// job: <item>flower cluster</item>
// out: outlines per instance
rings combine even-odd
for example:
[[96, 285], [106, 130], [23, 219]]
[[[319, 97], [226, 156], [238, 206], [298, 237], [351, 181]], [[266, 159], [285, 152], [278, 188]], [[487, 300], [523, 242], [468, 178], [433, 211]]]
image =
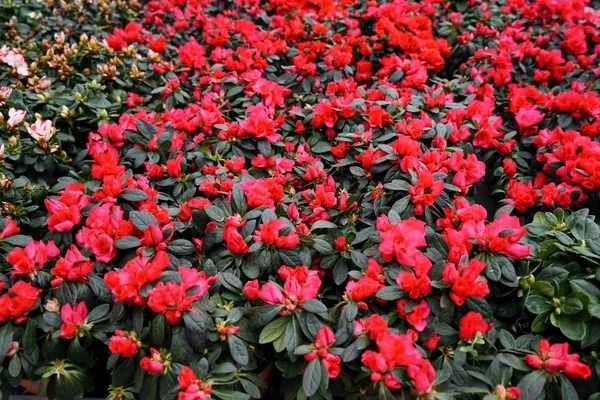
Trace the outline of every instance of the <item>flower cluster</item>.
[[112, 400], [294, 398], [418, 399], [483, 398], [488, 399], [598, 398], [600, 390], [597, 350], [600, 325], [600, 226], [595, 219], [600, 213], [600, 12], [595, 1], [507, 0], [500, 1], [396, 0], [385, 1], [241, 0], [38, 2], [14, 0], [4, 3], [0, 17], [3, 45], [0, 49], [0, 331], [0, 398], [25, 391], [21, 383], [30, 379], [55, 398], [107, 397]]

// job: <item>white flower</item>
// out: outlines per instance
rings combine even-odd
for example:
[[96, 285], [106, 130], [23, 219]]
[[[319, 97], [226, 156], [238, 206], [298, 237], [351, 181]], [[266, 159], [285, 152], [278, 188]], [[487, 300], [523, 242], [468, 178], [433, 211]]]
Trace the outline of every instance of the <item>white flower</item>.
[[43, 120], [37, 119], [33, 125], [27, 127], [28, 132], [32, 138], [39, 142], [42, 141], [47, 142], [53, 137], [55, 133], [55, 129], [52, 125], [52, 121], [48, 120]]
[[10, 108], [9, 113], [9, 119], [7, 122], [8, 126], [13, 127], [19, 124], [25, 119], [26, 113], [25, 111], [12, 108]]

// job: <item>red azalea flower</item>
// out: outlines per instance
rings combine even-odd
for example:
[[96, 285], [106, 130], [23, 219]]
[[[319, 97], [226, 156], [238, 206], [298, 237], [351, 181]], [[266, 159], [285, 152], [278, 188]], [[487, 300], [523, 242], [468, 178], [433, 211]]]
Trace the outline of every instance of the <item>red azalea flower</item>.
[[63, 306], [60, 313], [63, 323], [60, 328], [60, 337], [64, 339], [71, 339], [78, 335], [83, 336], [85, 329], [89, 328], [87, 325], [87, 320], [88, 310], [86, 304], [83, 302], [78, 302], [72, 307], [69, 303]]
[[484, 336], [487, 331], [493, 327], [493, 324], [488, 324], [483, 318], [481, 314], [473, 311], [469, 311], [466, 315], [462, 317], [459, 323], [459, 337], [463, 340], [468, 340], [473, 338], [480, 331]]
[[589, 367], [583, 363], [579, 361], [580, 354], [568, 354], [569, 343], [556, 344], [550, 345], [546, 339], [540, 340], [537, 354], [529, 354], [525, 356], [525, 361], [532, 367], [538, 369], [543, 369], [552, 374], [556, 374], [561, 372], [573, 379], [588, 379], [591, 375], [591, 371]]
[[[38, 296], [43, 290], [38, 289], [26, 282], [22, 281], [18, 281], [4, 294], [0, 298], [0, 322], [4, 322], [10, 320], [20, 323], [26, 320], [25, 314], [33, 308], [37, 302]], [[0, 282], [0, 290], [5, 285]]]

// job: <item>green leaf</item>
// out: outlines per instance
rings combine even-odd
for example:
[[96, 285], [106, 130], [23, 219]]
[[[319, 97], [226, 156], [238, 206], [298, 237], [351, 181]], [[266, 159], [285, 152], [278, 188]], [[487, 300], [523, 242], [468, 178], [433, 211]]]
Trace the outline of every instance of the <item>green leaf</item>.
[[320, 386], [321, 382], [321, 361], [318, 356], [309, 362], [308, 366], [305, 371], [302, 382], [302, 387], [306, 396], [310, 397], [315, 394], [318, 390]]
[[134, 226], [143, 232], [149, 225], [154, 225], [159, 226], [158, 221], [154, 215], [149, 212], [145, 211], [132, 211], [129, 213], [129, 217]]
[[567, 315], [574, 315], [580, 312], [584, 309], [584, 306], [582, 302], [578, 299], [574, 297], [570, 297], [565, 300], [565, 301], [561, 306], [560, 308], [563, 313]]
[[600, 289], [590, 282], [582, 279], [576, 279], [568, 281], [573, 291], [577, 292], [578, 291], [583, 292], [591, 296], [591, 297], [600, 298]]
[[190, 311], [183, 314], [183, 320], [186, 328], [193, 332], [200, 333], [204, 332], [206, 329], [206, 324], [202, 316], [194, 312]]
[[171, 253], [175, 255], [186, 255], [190, 254], [195, 250], [195, 246], [189, 241], [185, 239], [177, 239], [168, 243], [167, 250]]
[[32, 319], [28, 319], [25, 331], [23, 337], [23, 354], [25, 358], [30, 364], [35, 365], [39, 362], [39, 347], [37, 343], [36, 330], [36, 322]]
[[562, 400], [577, 400], [580, 398], [575, 388], [568, 378], [563, 374], [558, 374], [560, 383], [561, 391], [561, 396]]
[[546, 380], [542, 370], [537, 370], [528, 374], [519, 381], [518, 386], [521, 391], [521, 395], [518, 400], [537, 400], [540, 396], [543, 390]]
[[140, 241], [137, 237], [131, 236], [126, 236], [116, 240], [114, 244], [117, 249], [122, 249], [122, 250], [134, 248], [139, 248], [141, 245]]
[[531, 327], [533, 333], [534, 332], [543, 332], [547, 327], [547, 321], [548, 317], [552, 311], [545, 311], [537, 316], [534, 320]]
[[240, 379], [240, 383], [242, 386], [244, 390], [251, 398], [255, 398], [256, 399], [261, 398], [261, 394], [259, 389], [258, 389], [257, 385], [250, 381], [245, 379]]
[[154, 400], [156, 397], [159, 375], [147, 375], [144, 380], [139, 396], [144, 399], [149, 400]]
[[250, 321], [252, 325], [256, 327], [260, 327], [264, 326], [270, 322], [278, 313], [283, 307], [283, 305], [266, 305], [257, 310], [251, 318]]
[[332, 247], [329, 243], [324, 240], [317, 238], [312, 239], [314, 240], [313, 248], [321, 254], [326, 255], [330, 254], [334, 251]]
[[276, 340], [281, 336], [284, 335], [288, 324], [291, 319], [284, 317], [282, 318], [278, 318], [272, 321], [261, 331], [259, 339], [259, 344], [264, 344], [272, 342]]
[[502, 353], [497, 356], [498, 360], [504, 364], [518, 370], [523, 371], [529, 371], [530, 368], [525, 361], [512, 354]]
[[503, 329], [502, 329], [499, 334], [499, 339], [502, 345], [505, 349], [514, 349], [516, 346], [516, 342], [513, 336], [507, 331]]
[[478, 312], [483, 316], [487, 318], [493, 317], [493, 312], [490, 306], [484, 298], [468, 297], [466, 301], [467, 306], [472, 310]]
[[5, 358], [6, 354], [10, 348], [11, 344], [13, 340], [13, 336], [14, 332], [13, 325], [11, 322], [5, 322], [0, 329], [0, 365]]
[[487, 278], [493, 281], [499, 281], [502, 275], [502, 271], [501, 266], [499, 260], [500, 256], [488, 254], [485, 258], [486, 265], [485, 268], [485, 274]]
[[298, 323], [296, 319], [292, 316], [291, 323], [287, 325], [285, 335], [285, 345], [289, 356], [295, 360], [295, 356], [294, 356], [296, 349], [300, 346], [302, 338], [301, 331]]
[[243, 290], [243, 286], [241, 280], [236, 276], [231, 273], [227, 272], [219, 273], [218, 278], [222, 285], [229, 290], [235, 293], [239, 292]]
[[223, 211], [219, 207], [212, 205], [206, 205], [204, 209], [204, 210], [208, 217], [214, 221], [219, 222], [223, 222], [225, 219], [225, 215]]
[[155, 136], [158, 131], [156, 127], [141, 119], [136, 119], [136, 125], [138, 132], [148, 140], [150, 140]]
[[111, 307], [107, 304], [101, 304], [96, 307], [89, 312], [88, 316], [88, 320], [91, 322], [95, 322], [101, 319], [107, 315]]
[[18, 354], [14, 354], [16, 355], [13, 355], [9, 363], [8, 368], [8, 372], [10, 376], [14, 378], [19, 376], [18, 375], [20, 374], [21, 370], [21, 362], [19, 357]]
[[112, 104], [104, 97], [100, 95], [93, 95], [95, 96], [90, 96], [84, 104], [90, 107], [94, 108], [105, 109], [111, 107]]
[[238, 363], [243, 366], [247, 366], [249, 362], [249, 357], [247, 347], [243, 340], [234, 335], [228, 335], [227, 339], [231, 354], [234, 360]]
[[328, 310], [326, 306], [321, 302], [318, 300], [314, 299], [312, 300], [308, 300], [301, 303], [300, 306], [302, 309], [315, 314], [326, 313]]
[[165, 341], [165, 327], [166, 319], [164, 314], [157, 314], [152, 321], [151, 326], [150, 333], [150, 337], [155, 347], [159, 347], [163, 346]]
[[148, 195], [143, 191], [139, 189], [126, 189], [120, 193], [118, 197], [124, 200], [128, 201], [137, 202], [144, 201], [148, 199]]
[[584, 322], [579, 318], [569, 316], [561, 314], [557, 316], [558, 326], [563, 334], [568, 338], [575, 341], [581, 341], [585, 337], [586, 331], [586, 327]]
[[577, 224], [572, 228], [571, 232], [576, 239], [581, 240], [588, 240], [600, 237], [600, 227], [596, 223], [591, 220], [587, 218], [583, 218], [578, 220]]
[[362, 269], [366, 269], [368, 262], [368, 257], [362, 253], [357, 251], [352, 251], [351, 254], [351, 258], [353, 263], [357, 266]]
[[74, 338], [68, 348], [68, 357], [73, 361], [79, 365], [87, 367], [91, 366], [92, 361], [89, 352], [85, 349], [83, 347], [80, 343], [79, 338]]
[[399, 299], [405, 296], [407, 294], [398, 286], [388, 286], [381, 289], [377, 292], [375, 296], [379, 299], [384, 300], [391, 301]]
[[323, 229], [337, 229], [337, 225], [329, 221], [323, 220], [318, 220], [312, 225], [310, 230]]
[[244, 191], [240, 185], [236, 183], [232, 190], [231, 203], [233, 211], [237, 212], [243, 216], [247, 210], [247, 202]]
[[30, 236], [22, 235], [16, 234], [18, 235], [14, 235], [4, 238], [0, 239], [0, 243], [9, 244], [7, 245], [22, 247], [26, 247], [29, 242], [32, 238]]
[[348, 278], [348, 267], [346, 261], [343, 257], [339, 257], [335, 262], [333, 273], [333, 277], [335, 285], [342, 285]]
[[527, 298], [526, 305], [525, 303], [527, 309], [534, 314], [539, 314], [549, 310], [552, 308], [552, 304], [549, 300], [549, 298], [542, 296], [532, 295]]
[[81, 382], [72, 375], [67, 375], [64, 379], [60, 379], [56, 380], [55, 391], [56, 400], [71, 400], [83, 397], [83, 386]]

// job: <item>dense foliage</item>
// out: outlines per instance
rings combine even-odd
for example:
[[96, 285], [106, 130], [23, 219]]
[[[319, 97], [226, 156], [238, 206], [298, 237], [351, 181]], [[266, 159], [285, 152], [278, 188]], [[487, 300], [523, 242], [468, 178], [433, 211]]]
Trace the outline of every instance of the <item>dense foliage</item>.
[[598, 347], [600, 336], [600, 228], [594, 217], [600, 214], [600, 6], [585, 0], [410, 1], [292, 0], [159, 0], [139, 2], [135, 0], [1, 0], [0, 5], [0, 219], [0, 398], [25, 391], [26, 381], [40, 382], [39, 392], [68, 400], [91, 394], [117, 400], [260, 398], [268, 386], [273, 398], [556, 399], [600, 398]]

